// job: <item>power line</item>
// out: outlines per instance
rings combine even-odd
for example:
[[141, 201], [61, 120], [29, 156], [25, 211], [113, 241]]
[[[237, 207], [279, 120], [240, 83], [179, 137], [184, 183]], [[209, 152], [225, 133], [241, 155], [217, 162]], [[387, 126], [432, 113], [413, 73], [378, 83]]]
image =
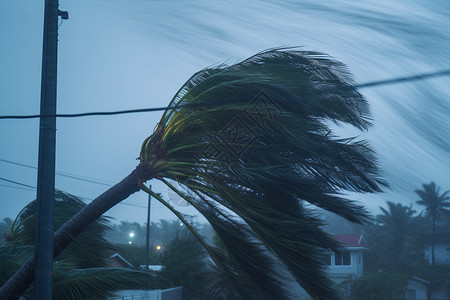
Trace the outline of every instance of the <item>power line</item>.
[[15, 181], [11, 180], [1, 177], [0, 176], [0, 180], [1, 180], [12, 183], [22, 186], [34, 189], [35, 189], [37, 188], [26, 184], [25, 184]]
[[96, 184], [110, 187], [114, 185], [110, 184], [109, 184], [97, 181], [96, 180], [86, 179], [85, 178], [74, 175], [70, 175], [58, 172], [56, 174], [60, 176], [61, 176], [77, 180], [87, 182]]
[[14, 186], [8, 185], [0, 184], [0, 187], [5, 187], [9, 188], [18, 189], [29, 191], [34, 191], [34, 189], [21, 187]]
[[419, 80], [423, 80], [435, 77], [439, 77], [450, 76], [450, 70], [444, 70], [440, 71], [429, 73], [418, 74], [410, 76], [400, 77], [391, 79], [376, 81], [369, 82], [360, 84], [356, 84], [356, 87], [361, 88], [371, 87], [383, 85], [395, 84], [403, 82], [415, 81]]
[[18, 115], [4, 116], [0, 116], [0, 119], [31, 119], [43, 117], [47, 117], [68, 118], [73, 118], [89, 116], [105, 116], [114, 115], [127, 114], [147, 112], [162, 111], [166, 110], [168, 107], [159, 107], [155, 108], [151, 108], [135, 109], [116, 111], [104, 112], [89, 112], [85, 113], [67, 114], [44, 115], [36, 114], [38, 115]]
[[[24, 188], [5, 185], [0, 184], [0, 186], [11, 188], [21, 189], [26, 190], [36, 190], [36, 187], [19, 182], [11, 180], [6, 178], [0, 177], [0, 181], [1, 180], [15, 184], [21, 186], [27, 187], [26, 189]], [[146, 209], [148, 207], [135, 204], [127, 203], [118, 203], [118, 204]], [[77, 195], [77, 197], [87, 201], [88, 203], [93, 201], [95, 199], [83, 197], [78, 197]], [[154, 209], [158, 209], [163, 207], [151, 207]]]
[[[114, 185], [104, 183], [96, 180], [92, 180], [86, 179], [84, 179], [89, 177], [84, 177], [77, 175], [69, 175], [65, 173], [56, 172], [57, 175], [66, 177], [82, 181], [108, 186], [112, 186]], [[20, 189], [32, 191], [30, 190], [36, 190], [36, 187], [25, 184], [15, 181], [0, 177], [0, 180], [6, 181], [12, 183], [22, 186], [27, 187], [27, 189], [19, 187], [17, 187], [6, 185], [0, 185], [4, 187]], [[2, 159], [0, 157], [0, 161], [3, 162], [24, 167], [33, 169], [37, 169], [37, 167], [8, 160]], [[124, 205], [147, 209], [147, 207], [134, 204], [126, 203], [120, 203], [118, 204]], [[90, 202], [95, 200], [91, 198], [79, 197]]]
[[[112, 185], [113, 184], [104, 183], [97, 179], [85, 177], [68, 173], [56, 172], [57, 175], [77, 180], [96, 184], [111, 187]], [[3, 162], [15, 165], [33, 169], [37, 169], [37, 167], [20, 163], [8, 160], [2, 159], [0, 157], [0, 161]]]
[[[134, 109], [115, 111], [107, 111], [91, 112], [83, 113], [63, 114], [45, 115], [41, 114], [29, 115], [8, 115], [0, 116], [0, 120], [3, 119], [30, 119], [51, 117], [64, 118], [74, 118], [90, 116], [105, 116], [127, 114], [150, 112], [163, 111], [171, 108], [169, 107], [157, 107], [153, 108], [148, 108]], [[439, 71], [433, 72], [428, 73], [418, 74], [410, 76], [400, 77], [389, 79], [358, 84], [355, 85], [355, 87], [360, 88], [368, 88], [378, 86], [395, 84], [414, 81], [423, 80], [435, 77], [439, 77], [450, 76], [450, 70], [443, 70]], [[198, 107], [203, 107], [207, 104], [195, 104], [193, 103], [184, 105], [183, 107], [189, 107], [193, 108]], [[182, 107], [176, 107], [176, 109], [180, 109]]]

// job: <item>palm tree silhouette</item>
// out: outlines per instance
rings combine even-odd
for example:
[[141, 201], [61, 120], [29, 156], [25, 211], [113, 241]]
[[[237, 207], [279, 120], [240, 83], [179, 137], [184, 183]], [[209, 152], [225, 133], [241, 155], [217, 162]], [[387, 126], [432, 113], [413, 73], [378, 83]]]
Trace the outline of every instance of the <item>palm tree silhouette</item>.
[[412, 206], [404, 206], [399, 203], [396, 204], [390, 201], [387, 201], [388, 209], [381, 207], [379, 208], [383, 213], [377, 216], [377, 220], [381, 226], [381, 230], [384, 240], [388, 242], [391, 250], [391, 255], [392, 261], [387, 266], [393, 270], [398, 270], [405, 261], [404, 252], [406, 243], [414, 237], [417, 233], [416, 223], [414, 217], [413, 217], [416, 212], [412, 209]]
[[[435, 254], [436, 232], [436, 222], [441, 219], [444, 219], [444, 217], [449, 215], [450, 211], [450, 201], [449, 203], [450, 197], [447, 196], [450, 191], [447, 191], [440, 195], [439, 194], [440, 188], [435, 185], [434, 181], [429, 184], [423, 184], [423, 190], [414, 190], [420, 196], [421, 200], [416, 201], [416, 203], [425, 207], [426, 216], [431, 220], [432, 226], [431, 256], [431, 265], [433, 269], [435, 262]], [[431, 277], [430, 284], [427, 289], [427, 299], [432, 299], [434, 278], [434, 274], [435, 273], [431, 272]]]
[[[338, 299], [326, 272], [321, 252], [337, 245], [321, 228], [322, 222], [310, 209], [315, 206], [335, 213], [351, 221], [361, 223], [368, 217], [363, 206], [346, 199], [343, 195], [344, 191], [365, 192], [379, 192], [384, 182], [380, 179], [374, 153], [364, 140], [338, 138], [332, 133], [333, 126], [347, 124], [364, 131], [369, 128], [371, 119], [367, 102], [356, 89], [350, 74], [344, 65], [321, 53], [286, 49], [269, 49], [231, 66], [221, 65], [199, 71], [190, 78], [175, 95], [154, 131], [143, 143], [137, 168], [122, 181], [101, 195], [59, 229], [55, 234], [55, 257], [88, 225], [109, 209], [139, 189], [144, 190], [165, 205], [179, 218], [201, 243], [225, 280], [236, 288], [243, 299], [288, 299], [277, 271], [282, 265], [306, 291], [316, 299]], [[203, 215], [214, 229], [223, 247], [214, 247], [200, 235], [185, 216], [160, 195], [147, 188], [143, 183], [151, 179], [158, 179]], [[32, 281], [33, 262], [31, 258], [0, 291], [0, 299], [16, 298]]]
[[432, 232], [431, 255], [431, 265], [434, 266], [435, 262], [435, 248], [436, 226], [437, 221], [449, 216], [450, 210], [450, 197], [447, 196], [450, 190], [443, 193], [444, 194], [439, 195], [440, 188], [435, 185], [434, 181], [429, 184], [423, 184], [423, 190], [414, 190], [420, 196], [421, 200], [416, 201], [416, 203], [425, 207], [426, 216], [431, 219], [432, 225]]

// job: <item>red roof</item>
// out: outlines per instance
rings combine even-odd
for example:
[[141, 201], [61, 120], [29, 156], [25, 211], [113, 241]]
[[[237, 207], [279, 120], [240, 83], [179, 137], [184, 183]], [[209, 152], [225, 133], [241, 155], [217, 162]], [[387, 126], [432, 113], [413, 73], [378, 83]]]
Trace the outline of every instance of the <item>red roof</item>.
[[367, 247], [364, 242], [363, 237], [362, 235], [333, 235], [332, 237], [338, 242], [342, 244], [343, 244], [344, 247], [356, 247], [365, 248]]

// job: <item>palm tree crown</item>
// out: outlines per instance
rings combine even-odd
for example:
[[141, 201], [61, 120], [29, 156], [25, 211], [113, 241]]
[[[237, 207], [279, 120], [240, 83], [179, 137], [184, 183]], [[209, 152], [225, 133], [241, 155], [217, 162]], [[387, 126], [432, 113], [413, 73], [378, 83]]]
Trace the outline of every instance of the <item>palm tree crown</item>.
[[383, 213], [377, 216], [377, 220], [381, 225], [380, 230], [383, 237], [383, 245], [387, 244], [389, 250], [391, 250], [390, 254], [391, 262], [387, 258], [388, 266], [394, 270], [398, 269], [403, 263], [407, 262], [408, 258], [404, 256], [407, 245], [418, 233], [416, 226], [415, 218], [413, 217], [416, 211], [412, 209], [412, 206], [404, 206], [398, 202], [397, 204], [387, 201], [388, 209], [380, 207], [381, 212]]
[[[371, 125], [367, 102], [356, 90], [344, 65], [321, 53], [291, 50], [271, 49], [231, 66], [221, 66], [202, 70], [189, 79], [174, 97], [152, 135], [143, 142], [140, 159], [159, 179], [206, 217], [225, 246], [227, 255], [203, 242], [214, 262], [228, 271], [229, 282], [247, 282], [250, 289], [242, 291], [246, 299], [266, 299], [252, 287], [262, 286], [265, 297], [279, 297], [281, 291], [273, 285], [277, 282], [270, 272], [269, 257], [262, 252], [259, 241], [281, 260], [297, 281], [313, 296], [323, 299], [334, 299], [320, 256], [321, 249], [333, 247], [334, 243], [320, 228], [321, 223], [304, 204], [308, 203], [328, 210], [355, 222], [362, 222], [368, 216], [362, 207], [342, 197], [340, 193], [346, 190], [364, 192], [380, 191], [378, 173], [373, 152], [365, 142], [335, 137], [327, 120], [338, 124], [346, 123], [365, 130]], [[146, 190], [175, 212], [175, 208], [152, 191]], [[183, 188], [176, 188], [170, 181], [179, 183]]]
[[434, 181], [429, 184], [423, 184], [423, 190], [414, 190], [419, 195], [420, 199], [416, 203], [420, 205], [425, 206], [426, 215], [434, 222], [444, 218], [450, 213], [450, 196], [448, 196], [450, 190], [447, 191], [440, 195], [440, 188], [435, 185]]

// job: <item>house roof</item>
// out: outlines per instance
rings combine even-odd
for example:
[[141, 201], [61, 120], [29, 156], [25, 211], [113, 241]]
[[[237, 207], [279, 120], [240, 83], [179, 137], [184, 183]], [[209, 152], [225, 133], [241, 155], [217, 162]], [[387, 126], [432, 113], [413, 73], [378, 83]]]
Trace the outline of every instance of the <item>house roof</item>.
[[364, 235], [358, 234], [356, 235], [333, 235], [332, 237], [338, 242], [347, 248], [367, 248], [367, 246], [364, 241], [363, 236]]
[[124, 258], [123, 258], [120, 254], [116, 253], [112, 255], [111, 254], [110, 259], [111, 259], [119, 261], [131, 268], [134, 266], [130, 263]]

